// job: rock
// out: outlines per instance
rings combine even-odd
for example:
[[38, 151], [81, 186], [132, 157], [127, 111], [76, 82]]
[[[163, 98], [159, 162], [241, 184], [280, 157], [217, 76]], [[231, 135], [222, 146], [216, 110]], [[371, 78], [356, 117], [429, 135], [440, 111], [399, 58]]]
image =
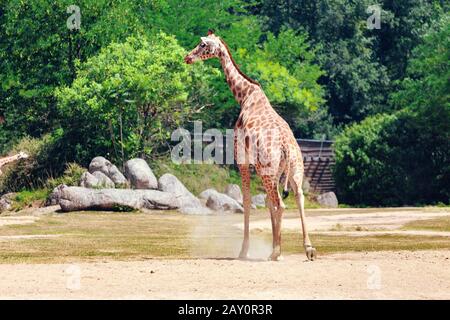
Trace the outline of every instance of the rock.
[[199, 197], [206, 200], [206, 206], [211, 209], [217, 211], [230, 211], [239, 213], [243, 213], [243, 207], [234, 199], [225, 194], [220, 193], [213, 189], [207, 189], [201, 193]]
[[99, 171], [105, 174], [109, 178], [113, 181], [116, 186], [127, 186], [127, 181], [124, 175], [120, 172], [118, 168], [109, 161], [103, 157], [100, 156], [93, 158], [89, 166], [89, 171], [92, 175], [95, 171]]
[[45, 204], [45, 206], [49, 206], [58, 205], [59, 203], [61, 191], [64, 187], [68, 187], [66, 185], [62, 184], [53, 189], [52, 193], [47, 197]]
[[[205, 199], [203, 200], [207, 201], [210, 195], [216, 192], [217, 194], [217, 191], [216, 190], [211, 188], [212, 189], [208, 189], [202, 192], [199, 196], [200, 199]], [[257, 208], [252, 202], [251, 207], [252, 209], [256, 209]], [[243, 208], [243, 204], [242, 203], [238, 203], [242, 206]]]
[[304, 194], [308, 194], [310, 191], [310, 184], [309, 180], [305, 177], [303, 180], [302, 185], [302, 189], [304, 193]]
[[265, 207], [266, 205], [266, 194], [259, 194], [252, 197], [251, 200], [252, 205], [256, 206], [257, 207]]
[[96, 178], [97, 180], [98, 181], [96, 186], [92, 186], [94, 187], [101, 188], [114, 188], [115, 186], [114, 182], [107, 176], [102, 172], [100, 171], [95, 171], [93, 174], [92, 172], [92, 176]]
[[125, 163], [125, 175], [129, 180], [132, 188], [139, 189], [158, 189], [158, 182], [155, 176], [145, 160], [143, 159], [136, 158], [130, 160]]
[[180, 204], [177, 198], [173, 194], [156, 190], [141, 190], [119, 189], [92, 189], [81, 187], [73, 187], [63, 186], [59, 191], [59, 203], [62, 210], [66, 212], [92, 209], [97, 210], [117, 210], [120, 208], [145, 209], [175, 209], [180, 208]]
[[102, 172], [100, 171], [96, 171], [92, 173], [92, 174], [88, 172], [83, 173], [80, 180], [80, 186], [87, 188], [114, 188], [115, 186], [114, 182], [107, 176]]
[[338, 200], [334, 192], [327, 192], [317, 196], [317, 200], [320, 205], [323, 206], [333, 208], [337, 208], [338, 206]]
[[13, 193], [9, 193], [2, 195], [0, 198], [0, 213], [4, 211], [10, 210], [12, 206], [12, 200], [15, 196], [17, 194]]
[[228, 184], [225, 190], [225, 194], [237, 201], [238, 203], [243, 204], [243, 195], [240, 187], [236, 184]]
[[207, 189], [200, 193], [199, 198], [201, 199], [208, 200], [209, 196], [213, 194], [213, 193], [217, 193], [217, 190], [216, 190], [212, 188], [208, 189]]
[[160, 191], [171, 193], [180, 203], [180, 210], [182, 213], [193, 214], [208, 214], [213, 213], [208, 208], [204, 207], [200, 200], [196, 197], [173, 175], [168, 173], [161, 176], [158, 181], [158, 186]]
[[88, 188], [92, 188], [97, 186], [99, 182], [97, 178], [90, 173], [89, 172], [85, 172], [81, 175], [80, 182], [80, 186]]

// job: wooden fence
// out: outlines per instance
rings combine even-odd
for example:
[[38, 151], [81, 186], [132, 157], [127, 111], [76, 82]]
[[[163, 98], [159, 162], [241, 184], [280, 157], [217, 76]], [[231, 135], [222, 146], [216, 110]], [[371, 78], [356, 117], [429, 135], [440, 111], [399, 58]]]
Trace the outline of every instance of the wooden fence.
[[332, 147], [333, 141], [327, 140], [296, 139], [301, 149], [304, 160], [305, 170], [305, 175], [310, 184], [311, 191], [319, 193], [322, 193], [330, 191], [335, 191], [335, 184], [332, 172], [332, 167], [335, 162], [335, 156]]

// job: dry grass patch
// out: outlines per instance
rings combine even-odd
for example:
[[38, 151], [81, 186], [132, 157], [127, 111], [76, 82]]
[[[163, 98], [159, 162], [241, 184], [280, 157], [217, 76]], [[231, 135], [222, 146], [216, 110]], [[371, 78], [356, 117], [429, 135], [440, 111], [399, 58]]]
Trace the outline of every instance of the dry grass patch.
[[425, 220], [412, 221], [412, 222], [406, 224], [402, 229], [407, 230], [420, 230], [441, 231], [445, 231], [450, 232], [450, 217], [442, 217], [438, 218]]

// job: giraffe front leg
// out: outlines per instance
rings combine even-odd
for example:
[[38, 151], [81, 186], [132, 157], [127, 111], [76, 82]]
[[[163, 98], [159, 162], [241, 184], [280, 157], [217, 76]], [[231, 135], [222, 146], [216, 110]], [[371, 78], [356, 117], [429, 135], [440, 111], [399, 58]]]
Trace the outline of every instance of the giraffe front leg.
[[240, 259], [248, 259], [249, 241], [249, 225], [250, 207], [251, 203], [250, 186], [250, 172], [248, 166], [243, 165], [239, 167], [242, 183], [243, 198], [244, 216], [244, 237], [241, 250], [239, 256]]

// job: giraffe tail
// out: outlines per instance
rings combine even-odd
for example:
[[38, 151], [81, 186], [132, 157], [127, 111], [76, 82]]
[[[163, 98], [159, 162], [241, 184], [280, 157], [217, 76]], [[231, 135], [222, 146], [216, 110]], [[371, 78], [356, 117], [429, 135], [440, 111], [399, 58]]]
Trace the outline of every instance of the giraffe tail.
[[288, 159], [285, 172], [285, 178], [283, 191], [282, 196], [283, 199], [286, 199], [288, 197], [289, 193], [288, 187], [289, 177], [290, 166], [289, 161], [290, 163], [289, 158], [286, 159]]

